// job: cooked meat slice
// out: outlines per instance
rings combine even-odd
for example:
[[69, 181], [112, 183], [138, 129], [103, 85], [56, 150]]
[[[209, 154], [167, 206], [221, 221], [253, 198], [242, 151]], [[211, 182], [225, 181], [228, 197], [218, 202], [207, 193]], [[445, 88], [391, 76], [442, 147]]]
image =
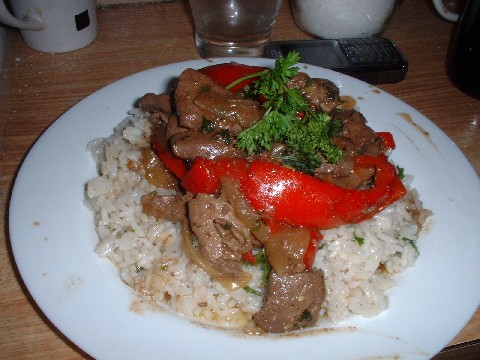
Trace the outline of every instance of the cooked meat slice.
[[259, 102], [247, 99], [227, 98], [224, 96], [217, 93], [209, 92], [205, 92], [200, 94], [195, 98], [194, 103], [203, 110], [212, 114], [206, 118], [221, 124], [225, 128], [229, 129], [231, 132], [236, 133], [244, 129], [249, 127], [260, 120], [265, 112], [265, 108], [263, 108]]
[[166, 134], [167, 130], [167, 125], [168, 124], [163, 121], [158, 121], [153, 124], [152, 129], [151, 142], [161, 146], [163, 148], [168, 149], [170, 145], [169, 144], [168, 138]]
[[307, 84], [307, 85], [302, 91], [303, 97], [310, 103], [314, 105], [316, 109], [320, 109], [326, 112], [330, 112], [340, 104], [340, 100], [339, 89], [334, 83], [329, 80], [325, 79], [312, 79], [311, 83]]
[[214, 83], [210, 78], [196, 70], [192, 69], [186, 69], [180, 74], [174, 95], [177, 112], [179, 116], [179, 125], [191, 129], [195, 129], [199, 130], [201, 127], [205, 116], [204, 111], [195, 105], [194, 101], [201, 93], [208, 92], [218, 94], [227, 98], [233, 98], [234, 96], [230, 91]]
[[309, 75], [303, 72], [298, 72], [295, 76], [290, 79], [286, 86], [289, 88], [294, 89], [292, 88], [300, 89], [300, 90], [306, 87], [307, 85], [311, 80], [311, 79]]
[[163, 219], [175, 222], [183, 222], [186, 218], [186, 205], [183, 196], [179, 195], [161, 195], [155, 192], [152, 192], [141, 197], [141, 203], [143, 207], [143, 212], [148, 215], [156, 217], [158, 219]]
[[383, 145], [382, 141], [378, 136], [370, 141], [366, 142], [362, 148], [362, 155], [378, 156], [385, 152], [385, 149]]
[[255, 238], [251, 245], [255, 248], [262, 248], [270, 236], [270, 230], [267, 224], [263, 222], [262, 218], [258, 213], [254, 211], [252, 207], [240, 189], [240, 185], [238, 181], [229, 177], [222, 177], [221, 182], [221, 195], [232, 207], [236, 215], [243, 224], [251, 231]]
[[324, 175], [328, 175], [332, 177], [340, 177], [351, 176], [353, 172], [354, 168], [354, 161], [357, 151], [354, 146], [351, 140], [347, 138], [341, 137], [336, 137], [330, 140], [334, 144], [341, 150], [343, 155], [339, 162], [335, 164], [330, 163], [324, 158], [321, 164], [314, 172], [315, 176], [322, 179]]
[[170, 94], [166, 93], [163, 93], [159, 95], [152, 93], [148, 93], [138, 100], [138, 107], [142, 110], [150, 113], [154, 113], [161, 112], [167, 114], [172, 114], [172, 100]]
[[180, 132], [172, 136], [170, 140], [172, 151], [178, 157], [185, 159], [194, 159], [197, 157], [201, 157], [209, 159], [213, 159], [229, 157], [246, 157], [246, 153], [243, 151], [236, 148], [225, 138], [222, 136], [231, 136], [228, 133], [225, 135], [214, 133], [204, 133], [200, 131], [192, 130], [187, 130], [189, 131]]
[[323, 275], [322, 271], [305, 272], [279, 277], [273, 270], [270, 274], [265, 299], [261, 310], [253, 315], [253, 318], [258, 327], [270, 333], [281, 333], [315, 325], [323, 302], [325, 297], [325, 288]]
[[322, 180], [347, 189], [356, 189], [369, 187], [375, 174], [375, 168], [355, 168], [355, 157], [358, 153], [351, 140], [347, 138], [338, 136], [330, 140], [342, 150], [343, 156], [339, 162], [335, 164], [330, 163], [324, 160], [318, 168], [314, 170], [314, 176]]
[[183, 132], [189, 130], [183, 127], [181, 127], [180, 128], [178, 115], [174, 114], [173, 114], [168, 117], [167, 122], [165, 134], [165, 139], [169, 139], [174, 135], [180, 132]]
[[211, 266], [222, 274], [226, 275], [230, 274], [234, 275], [242, 273], [242, 254], [252, 249], [252, 235], [246, 226], [235, 216], [233, 208], [225, 201], [212, 195], [202, 194], [198, 194], [196, 197], [188, 202], [188, 211], [191, 228], [197, 239], [200, 254]]
[[358, 154], [377, 156], [384, 152], [381, 140], [371, 128], [367, 124], [365, 117], [360, 112], [353, 110], [347, 110], [343, 111], [335, 112], [334, 117], [342, 121], [342, 128], [337, 136], [345, 138], [350, 140], [355, 149]]
[[[165, 159], [164, 155], [171, 152], [171, 146], [169, 140], [167, 136], [167, 128], [168, 124], [164, 121], [160, 121], [153, 124], [151, 137], [151, 141], [153, 148], [158, 155], [164, 159]], [[170, 172], [172, 177], [178, 180], [174, 172]], [[162, 161], [162, 165], [166, 168], [165, 164]], [[172, 170], [171, 166], [168, 171]], [[182, 131], [179, 128], [178, 131]], [[166, 165], [171, 165], [170, 163]]]
[[288, 274], [292, 274], [301, 272], [305, 270], [305, 265], [304, 258], [306, 250], [310, 241], [310, 230], [305, 228], [295, 227], [285, 227], [285, 228], [272, 234], [265, 244], [265, 251], [271, 265], [280, 278]]
[[348, 176], [334, 176], [336, 175], [326, 173], [322, 174], [315, 174], [316, 177], [324, 181], [346, 189], [363, 189], [371, 187], [373, 183], [375, 172], [375, 168], [357, 168]]
[[300, 90], [305, 100], [314, 106], [318, 110], [322, 110], [326, 112], [330, 112], [340, 104], [340, 97], [338, 88], [332, 81], [325, 79], [311, 78], [305, 73], [300, 72], [291, 79], [287, 85], [290, 88], [295, 88]]
[[384, 152], [384, 148], [381, 140], [373, 130], [366, 124], [366, 120], [360, 112], [353, 110], [342, 110], [333, 112], [333, 117], [342, 122], [342, 127], [337, 136], [331, 139], [331, 142], [339, 147], [343, 154], [342, 158], [337, 164], [328, 163], [325, 159], [320, 166], [314, 170], [314, 176], [322, 180], [344, 188], [353, 189], [366, 188], [371, 186], [375, 172], [375, 168], [355, 168], [355, 156], [362, 155], [378, 156]]

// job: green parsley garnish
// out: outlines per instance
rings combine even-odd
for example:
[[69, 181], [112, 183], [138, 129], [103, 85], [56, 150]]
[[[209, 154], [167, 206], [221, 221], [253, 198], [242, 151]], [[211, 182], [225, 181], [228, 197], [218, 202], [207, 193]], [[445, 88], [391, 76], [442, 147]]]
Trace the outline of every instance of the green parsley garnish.
[[358, 236], [354, 231], [353, 236], [353, 240], [358, 243], [359, 246], [362, 246], [364, 244], [365, 240], [365, 238]]
[[248, 286], [244, 286], [243, 288], [246, 292], [254, 294], [254, 295], [261, 296], [261, 292], [258, 290], [256, 290]]
[[261, 282], [261, 286], [265, 287], [267, 285], [270, 272], [272, 268], [271, 265], [268, 260], [264, 248], [255, 255], [255, 257], [256, 264], [261, 264], [259, 265], [263, 266], [263, 270]]
[[299, 53], [291, 52], [285, 57], [277, 60], [273, 69], [267, 69], [236, 81], [243, 81], [248, 78], [261, 76], [259, 80], [255, 81], [247, 87], [246, 91], [250, 96], [264, 99], [263, 106], [267, 109], [264, 115], [257, 123], [237, 134], [237, 147], [244, 150], [250, 155], [271, 149], [271, 144], [275, 142], [284, 142], [289, 149], [283, 158], [284, 162], [304, 172], [311, 172], [320, 165], [323, 156], [326, 160], [332, 163], [338, 162], [342, 156], [342, 152], [328, 139], [340, 130], [340, 122], [325, 113], [317, 113], [311, 109], [299, 90], [294, 88], [288, 88], [287, 83], [298, 73], [299, 68], [294, 66], [300, 59]]
[[403, 180], [405, 177], [405, 172], [404, 168], [398, 166], [398, 165], [396, 166], [398, 177], [399, 175], [400, 180]]
[[406, 237], [402, 237], [402, 241], [403, 240], [412, 246], [417, 254], [418, 255], [420, 255], [418, 248], [416, 244], [416, 241], [408, 238]]
[[331, 117], [325, 113], [320, 113], [310, 112], [310, 117], [299, 121], [295, 121], [289, 132], [285, 142], [289, 149], [289, 154], [283, 158], [284, 162], [303, 172], [310, 173], [321, 163], [320, 151], [330, 162], [335, 163], [341, 158], [342, 154], [336, 146], [330, 143], [329, 138], [340, 130], [340, 122], [332, 121]]
[[260, 282], [260, 286], [264, 287], [267, 285], [270, 272], [272, 268], [266, 256], [265, 251], [264, 249], [263, 249], [256, 253], [254, 257], [255, 259], [255, 263], [253, 264], [246, 261], [244, 261], [244, 265], [249, 266], [260, 266], [262, 269], [262, 277]]

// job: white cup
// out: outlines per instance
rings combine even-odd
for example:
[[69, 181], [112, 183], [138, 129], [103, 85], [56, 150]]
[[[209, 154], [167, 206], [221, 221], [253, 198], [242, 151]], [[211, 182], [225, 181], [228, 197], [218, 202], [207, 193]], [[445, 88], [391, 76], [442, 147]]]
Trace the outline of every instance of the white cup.
[[97, 33], [96, 0], [10, 0], [13, 16], [7, 9], [3, 0], [0, 0], [0, 21], [7, 25], [20, 29], [23, 40], [30, 47], [41, 52], [58, 53], [76, 50], [86, 46], [95, 40]]
[[383, 30], [386, 23], [393, 11], [397, 0], [292, 0], [292, 10], [295, 21], [300, 28], [308, 33], [317, 37], [328, 39], [345, 38], [366, 37], [380, 34]]
[[435, 8], [439, 14], [441, 16], [445, 19], [449, 21], [455, 22], [458, 21], [460, 14], [449, 9], [449, 8], [445, 2], [446, 1], [438, 0], [432, 0], [433, 4]]

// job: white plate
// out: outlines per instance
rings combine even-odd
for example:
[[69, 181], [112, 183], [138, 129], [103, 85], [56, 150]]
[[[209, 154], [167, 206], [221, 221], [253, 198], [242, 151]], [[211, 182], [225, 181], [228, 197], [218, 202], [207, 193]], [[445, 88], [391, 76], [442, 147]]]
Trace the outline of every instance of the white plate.
[[[182, 318], [166, 313], [137, 313], [130, 310], [132, 295], [130, 288], [123, 284], [109, 261], [98, 257], [93, 250], [97, 240], [92, 215], [83, 205], [84, 183], [97, 175], [95, 165], [85, 147], [91, 139], [109, 136], [138, 98], [147, 92], [160, 92], [186, 67], [198, 68], [213, 64], [211, 60], [198, 60], [169, 65], [145, 71], [115, 82], [84, 99], [58, 119], [38, 140], [26, 158], [18, 174], [12, 194], [10, 210], [10, 233], [13, 252], [20, 272], [29, 291], [46, 316], [71, 340], [96, 359], [164, 358], [169, 359], [243, 359], [250, 357], [285, 359], [301, 358], [354, 359], [377, 358], [427, 359], [440, 350], [462, 329], [479, 305], [480, 295], [480, 255], [479, 178], [463, 155], [447, 136], [421, 114], [396, 98], [372, 86], [340, 74], [312, 66], [302, 66], [301, 70], [313, 76], [331, 79], [339, 86], [342, 94], [353, 96], [374, 130], [392, 132], [398, 144], [392, 159], [415, 177], [414, 185], [419, 191], [425, 206], [435, 212], [436, 222], [429, 234], [419, 240], [420, 256], [415, 267], [408, 270], [398, 278], [399, 285], [390, 292], [390, 304], [388, 310], [373, 318], [354, 317], [335, 326], [328, 323], [321, 324], [321, 329], [304, 336], [272, 336], [256, 337], [229, 333], [193, 324]], [[272, 67], [273, 62], [266, 59], [238, 59], [242, 63]], [[226, 62], [232, 59], [215, 59], [214, 63]]]

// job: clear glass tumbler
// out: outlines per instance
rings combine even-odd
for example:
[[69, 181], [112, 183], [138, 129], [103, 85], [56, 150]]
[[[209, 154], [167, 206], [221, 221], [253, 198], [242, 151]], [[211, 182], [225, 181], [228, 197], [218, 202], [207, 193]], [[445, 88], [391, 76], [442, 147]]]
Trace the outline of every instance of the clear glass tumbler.
[[278, 15], [282, 0], [190, 0], [189, 2], [194, 21], [196, 46], [198, 53], [203, 57], [251, 56], [255, 57], [262, 56], [264, 47], [271, 38], [272, 29]]

